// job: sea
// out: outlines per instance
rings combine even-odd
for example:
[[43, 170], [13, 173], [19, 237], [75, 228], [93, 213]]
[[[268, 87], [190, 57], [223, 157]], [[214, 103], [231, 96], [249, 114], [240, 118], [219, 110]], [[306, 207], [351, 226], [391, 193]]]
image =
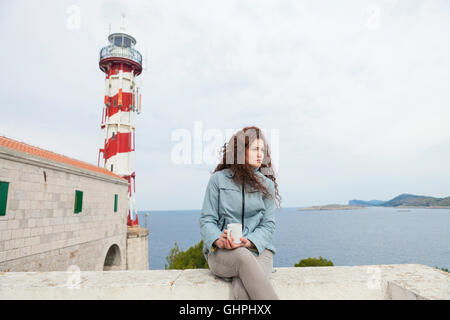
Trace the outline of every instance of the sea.
[[[272, 242], [277, 250], [274, 256], [274, 267], [292, 267], [302, 259], [310, 257], [321, 257], [332, 261], [335, 266], [373, 265], [384, 264], [421, 264], [429, 266], [450, 269], [450, 209], [407, 208], [383, 207], [368, 207], [363, 209], [337, 210], [300, 211], [297, 208], [285, 208], [277, 209], [275, 215], [276, 227]], [[200, 210], [155, 211], [157, 210], [138, 211], [140, 225], [149, 229], [148, 245], [149, 251], [149, 269], [164, 269], [167, 262], [166, 258], [176, 242], [183, 252], [201, 240], [199, 224]]]

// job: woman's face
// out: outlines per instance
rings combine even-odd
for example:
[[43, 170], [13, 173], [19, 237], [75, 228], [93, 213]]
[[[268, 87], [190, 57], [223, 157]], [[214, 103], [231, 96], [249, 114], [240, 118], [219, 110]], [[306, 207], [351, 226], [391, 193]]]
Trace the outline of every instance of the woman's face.
[[264, 143], [262, 139], [255, 139], [249, 147], [248, 152], [248, 163], [253, 167], [260, 167], [264, 157]]

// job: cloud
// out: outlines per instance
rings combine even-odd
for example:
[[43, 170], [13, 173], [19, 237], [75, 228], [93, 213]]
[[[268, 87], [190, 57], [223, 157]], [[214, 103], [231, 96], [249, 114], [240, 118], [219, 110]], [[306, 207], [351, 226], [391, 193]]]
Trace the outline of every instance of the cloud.
[[[394, 196], [412, 186], [417, 193], [426, 193], [432, 180], [442, 191], [450, 188], [446, 167], [450, 156], [444, 149], [450, 141], [449, 119], [450, 47], [450, 7], [447, 1], [349, 1], [344, 8], [334, 1], [158, 1], [61, 1], [25, 2], [3, 5], [0, 15], [2, 38], [11, 50], [1, 50], [0, 58], [7, 63], [1, 89], [4, 105], [0, 122], [0, 132], [26, 142], [96, 164], [101, 139], [99, 127], [104, 89], [104, 76], [98, 68], [98, 51], [106, 45], [109, 23], [115, 32], [125, 12], [127, 31], [137, 39], [137, 47], [144, 55], [146, 69], [140, 77], [143, 96], [143, 111], [136, 122], [138, 209], [187, 209], [200, 208], [211, 165], [175, 165], [171, 161], [171, 133], [182, 127], [192, 131], [196, 120], [202, 121], [204, 129], [226, 130], [251, 125], [280, 130], [279, 183], [285, 206], [290, 206], [345, 202], [359, 195], [368, 199]], [[80, 7], [80, 29], [67, 28], [67, 8], [72, 5]]]

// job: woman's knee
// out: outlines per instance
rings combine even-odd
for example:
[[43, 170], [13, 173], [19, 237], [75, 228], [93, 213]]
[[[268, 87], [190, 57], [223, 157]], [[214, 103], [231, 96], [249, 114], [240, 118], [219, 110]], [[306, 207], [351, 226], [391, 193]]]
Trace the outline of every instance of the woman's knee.
[[222, 249], [215, 254], [218, 255], [210, 260], [214, 260], [214, 264], [218, 264], [225, 265], [238, 271], [240, 267], [245, 266], [252, 266], [258, 263], [256, 258], [248, 249], [240, 247], [232, 250]]
[[242, 248], [238, 248], [234, 249], [236, 252], [236, 262], [240, 265], [245, 265], [254, 263], [258, 263], [257, 262], [256, 258], [248, 249], [240, 247]]

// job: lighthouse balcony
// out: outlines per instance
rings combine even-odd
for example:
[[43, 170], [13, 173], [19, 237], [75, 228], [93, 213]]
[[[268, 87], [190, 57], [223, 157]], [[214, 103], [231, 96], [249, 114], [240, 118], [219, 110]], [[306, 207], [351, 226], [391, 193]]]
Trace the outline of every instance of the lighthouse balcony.
[[135, 49], [131, 47], [126, 47], [118, 46], [111, 44], [101, 49], [99, 57], [100, 64], [100, 68], [105, 72], [107, 63], [111, 61], [123, 61], [124, 58], [128, 62], [135, 65], [137, 69], [142, 70], [142, 55]]

